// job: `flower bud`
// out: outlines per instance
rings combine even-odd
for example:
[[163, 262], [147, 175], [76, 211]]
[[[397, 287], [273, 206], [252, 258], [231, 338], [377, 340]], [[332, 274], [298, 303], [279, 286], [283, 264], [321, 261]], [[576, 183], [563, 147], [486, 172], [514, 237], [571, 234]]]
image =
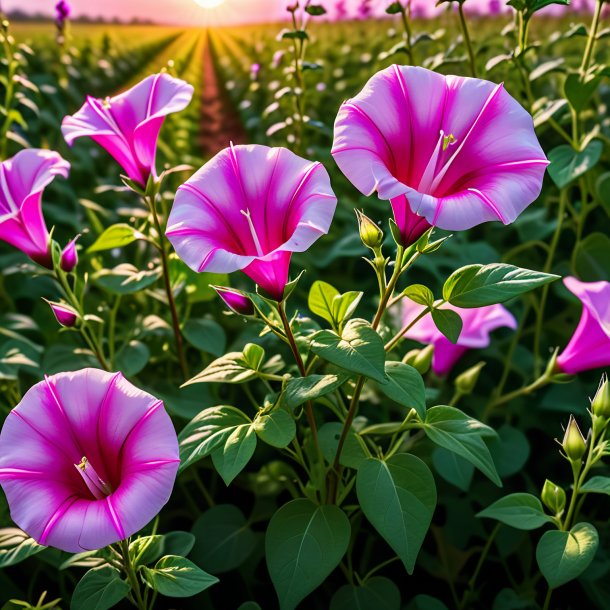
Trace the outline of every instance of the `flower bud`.
[[63, 327], [69, 328], [74, 327], [79, 319], [79, 314], [75, 309], [68, 305], [60, 303], [49, 301], [45, 299], [52, 311], [58, 323]]
[[358, 218], [360, 237], [364, 245], [370, 249], [374, 250], [380, 247], [383, 241], [383, 232], [371, 219], [358, 210], [356, 210], [357, 220]]
[[564, 510], [566, 502], [566, 494], [563, 488], [560, 487], [547, 479], [544, 484], [541, 495], [542, 502], [556, 516], [560, 515]]
[[76, 242], [79, 238], [80, 234], [75, 237], [66, 245], [61, 254], [60, 262], [60, 266], [63, 271], [67, 273], [71, 272], [75, 268], [78, 263], [78, 255], [76, 247]]
[[405, 355], [402, 361], [416, 369], [422, 376], [427, 373], [430, 368], [432, 361], [434, 349], [433, 343], [424, 348], [412, 350]]
[[479, 362], [479, 363], [470, 368], [455, 378], [455, 387], [458, 393], [464, 396], [471, 394], [475, 387], [482, 369], [487, 364], [484, 362]]
[[254, 313], [254, 305], [248, 296], [237, 290], [225, 287], [216, 286], [212, 286], [228, 308], [236, 314], [246, 316], [252, 316]]
[[574, 417], [571, 415], [563, 437], [562, 446], [568, 458], [574, 462], [580, 462], [586, 451], [586, 442]]
[[594, 415], [606, 419], [610, 419], [610, 386], [607, 375], [605, 373], [601, 379], [599, 387], [591, 403], [591, 410]]

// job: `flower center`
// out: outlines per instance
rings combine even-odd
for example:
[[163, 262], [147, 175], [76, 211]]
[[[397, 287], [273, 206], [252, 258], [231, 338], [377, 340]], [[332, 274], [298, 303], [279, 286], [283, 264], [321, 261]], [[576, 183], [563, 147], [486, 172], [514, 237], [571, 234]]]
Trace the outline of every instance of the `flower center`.
[[240, 210], [241, 214], [243, 214], [246, 218], [251, 235], [258, 255], [259, 257], [263, 257], [264, 255], [261, 245], [254, 226], [252, 219], [250, 209]]
[[453, 134], [444, 135], [445, 133], [441, 128], [438, 140], [426, 167], [423, 173], [419, 184], [417, 190], [422, 193], [432, 194], [448, 170], [456, 155], [455, 153], [449, 158], [441, 168], [437, 172], [437, 167], [441, 154], [446, 151], [458, 141]]
[[90, 491], [96, 499], [100, 500], [112, 494], [113, 491], [110, 485], [103, 480], [97, 473], [94, 468], [85, 456], [83, 456], [80, 463], [75, 465], [75, 467]]

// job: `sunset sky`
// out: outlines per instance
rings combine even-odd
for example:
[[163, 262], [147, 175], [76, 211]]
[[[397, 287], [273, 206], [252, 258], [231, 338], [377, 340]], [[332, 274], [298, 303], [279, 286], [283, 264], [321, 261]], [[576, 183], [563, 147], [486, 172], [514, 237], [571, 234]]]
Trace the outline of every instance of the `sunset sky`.
[[[96, 16], [100, 15], [107, 18], [118, 17], [129, 20], [134, 17], [148, 18], [165, 23], [199, 25], [280, 20], [285, 17], [286, 0], [223, 0], [221, 5], [215, 8], [208, 9], [200, 7], [195, 0], [102, 0], [69, 0], [72, 7], [74, 16], [85, 15]], [[55, 0], [2, 0], [2, 5], [5, 10], [19, 9], [34, 12], [52, 13]], [[435, 0], [413, 0], [414, 6], [421, 6], [430, 12], [434, 11]], [[489, 0], [469, 0], [468, 6], [484, 9], [489, 5]], [[337, 0], [319, 0], [332, 15]], [[373, 0], [372, 4], [381, 13], [390, 0]], [[346, 0], [350, 13], [355, 14], [356, 8], [361, 0]], [[574, 4], [580, 4], [584, 0], [573, 0]]]

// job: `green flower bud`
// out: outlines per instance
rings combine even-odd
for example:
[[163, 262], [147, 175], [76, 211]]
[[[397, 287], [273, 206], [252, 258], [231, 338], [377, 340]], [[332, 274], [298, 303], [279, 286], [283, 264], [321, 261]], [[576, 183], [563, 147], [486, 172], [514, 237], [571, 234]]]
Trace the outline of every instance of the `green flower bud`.
[[607, 375], [605, 373], [601, 379], [598, 389], [591, 403], [591, 410], [594, 415], [607, 419], [610, 419], [610, 386]]
[[359, 225], [360, 238], [365, 246], [372, 250], [376, 250], [382, 245], [383, 239], [383, 232], [374, 222], [359, 210], [355, 209]]
[[574, 417], [571, 415], [563, 437], [562, 446], [569, 460], [573, 462], [580, 462], [586, 451], [586, 442]]
[[434, 350], [434, 346], [431, 344], [424, 348], [412, 350], [405, 355], [402, 361], [416, 369], [422, 376], [427, 373], [431, 366]]
[[542, 502], [555, 516], [559, 516], [564, 510], [566, 502], [566, 494], [563, 488], [560, 487], [551, 481], [547, 479], [544, 484], [541, 495]]
[[475, 387], [481, 371], [486, 364], [485, 362], [479, 362], [479, 363], [457, 376], [455, 380], [455, 387], [458, 393], [464, 396], [471, 394]]

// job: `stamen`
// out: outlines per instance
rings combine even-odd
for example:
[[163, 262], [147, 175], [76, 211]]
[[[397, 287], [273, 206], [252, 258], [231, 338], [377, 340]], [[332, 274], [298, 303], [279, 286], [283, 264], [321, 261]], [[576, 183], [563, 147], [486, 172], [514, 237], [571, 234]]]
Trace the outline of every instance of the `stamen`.
[[257, 251], [258, 256], [263, 257], [264, 255], [260, 242], [256, 233], [249, 209], [244, 210], [240, 210], [241, 214], [242, 214], [246, 217], [250, 231], [252, 237]]
[[422, 193], [428, 193], [436, 172], [436, 168], [441, 151], [441, 149], [444, 150], [444, 144], [447, 139], [443, 130], [440, 130], [439, 138], [422, 176], [417, 190]]
[[110, 109], [111, 107], [110, 97], [107, 96], [102, 102], [102, 105], [104, 109]]
[[97, 500], [101, 500], [112, 494], [112, 489], [108, 483], [101, 479], [91, 464], [85, 456], [83, 456], [80, 463], [74, 465], [77, 470], [83, 479], [88, 488]]
[[446, 151], [449, 147], [449, 146], [454, 144], [458, 141], [457, 140], [453, 134], [449, 134], [449, 135], [444, 137], [443, 142], [443, 151]]

